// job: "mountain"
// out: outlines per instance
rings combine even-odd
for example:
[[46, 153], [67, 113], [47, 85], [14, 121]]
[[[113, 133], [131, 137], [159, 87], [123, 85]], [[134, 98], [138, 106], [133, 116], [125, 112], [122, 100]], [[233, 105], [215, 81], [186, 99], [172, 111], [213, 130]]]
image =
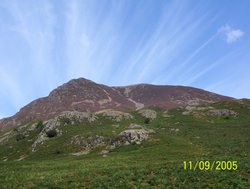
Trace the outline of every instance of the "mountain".
[[10, 129], [22, 124], [36, 120], [47, 120], [59, 115], [63, 112], [68, 111], [91, 112], [95, 112], [106, 109], [110, 109], [124, 111], [137, 110], [146, 107], [159, 107], [165, 109], [169, 109], [195, 103], [202, 103], [233, 100], [233, 98], [220, 95], [203, 90], [191, 87], [178, 86], [142, 84], [120, 87], [111, 87], [93, 82], [93, 81], [82, 78], [71, 80], [55, 89], [46, 97], [37, 99], [20, 109], [20, 111], [11, 117], [0, 120], [0, 129], [1, 131]]
[[[236, 188], [249, 188], [250, 137], [250, 99], [234, 99], [191, 87], [173, 86], [161, 86], [142, 84], [123, 87], [111, 87], [95, 83], [89, 80], [81, 78], [72, 80], [52, 91], [48, 96], [34, 101], [24, 107], [14, 116], [1, 120], [0, 145], [0, 178], [1, 188], [113, 188], [194, 188], [229, 188], [233, 183]], [[216, 172], [216, 174], [206, 174], [205, 170]], [[190, 178], [189, 182], [182, 178]], [[194, 164], [198, 164], [196, 169]]]

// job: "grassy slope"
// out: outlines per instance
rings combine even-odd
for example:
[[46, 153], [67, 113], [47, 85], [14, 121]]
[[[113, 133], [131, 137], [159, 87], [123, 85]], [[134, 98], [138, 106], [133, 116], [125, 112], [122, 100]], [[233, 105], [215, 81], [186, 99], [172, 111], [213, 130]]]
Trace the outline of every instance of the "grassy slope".
[[[152, 141], [146, 141], [139, 145], [124, 146], [114, 150], [104, 158], [99, 153], [102, 148], [98, 149], [87, 155], [76, 157], [68, 154], [79, 151], [79, 147], [69, 145], [72, 136], [78, 135], [85, 136], [100, 135], [105, 136], [109, 136], [117, 134], [126, 128], [130, 122], [144, 124], [144, 119], [133, 111], [134, 120], [117, 123], [105, 118], [101, 118], [97, 121], [92, 123], [83, 123], [79, 125], [71, 126], [65, 126], [63, 129], [64, 135], [51, 139], [40, 146], [38, 152], [32, 153], [24, 161], [13, 161], [23, 155], [30, 154], [31, 139], [36, 135], [38, 131], [32, 131], [29, 137], [23, 140], [16, 142], [15, 138], [9, 141], [7, 145], [0, 146], [0, 157], [7, 156], [10, 161], [0, 162], [0, 188], [224, 188], [228, 189], [233, 188], [245, 188], [249, 187], [250, 172], [250, 143], [249, 139], [250, 135], [250, 106], [231, 102], [233, 103], [220, 103], [214, 104], [215, 107], [222, 108], [230, 108], [240, 113], [240, 117], [226, 119], [222, 118], [208, 117], [207, 116], [198, 118], [191, 116], [182, 116], [182, 109], [175, 109], [168, 112], [169, 117], [164, 117], [165, 113], [161, 110], [157, 110], [159, 117], [144, 127], [153, 128], [156, 132], [152, 137]], [[234, 160], [238, 161], [239, 169], [235, 171], [188, 171], [183, 170], [183, 161], [188, 161], [190, 160], [194, 161], [199, 160]], [[179, 132], [171, 131], [172, 128], [178, 128]], [[121, 125], [117, 128], [111, 125]]]

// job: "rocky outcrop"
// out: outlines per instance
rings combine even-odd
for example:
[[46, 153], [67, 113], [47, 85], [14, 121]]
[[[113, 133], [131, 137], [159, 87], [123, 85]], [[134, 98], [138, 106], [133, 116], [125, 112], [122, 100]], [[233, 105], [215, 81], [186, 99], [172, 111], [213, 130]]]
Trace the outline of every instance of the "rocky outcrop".
[[59, 129], [60, 123], [59, 119], [58, 118], [57, 116], [55, 119], [51, 119], [47, 121], [43, 122], [44, 126], [42, 130], [38, 135], [38, 136], [32, 145], [32, 152], [35, 152], [37, 147], [37, 145], [45, 143], [43, 142], [49, 139], [49, 138], [47, 134], [49, 131], [54, 130], [56, 132], [56, 136], [60, 136], [62, 133], [61, 129]]
[[149, 134], [154, 132], [153, 130], [149, 130], [142, 128], [140, 129], [130, 129], [122, 131], [119, 135], [111, 139], [111, 143], [109, 147], [107, 148], [113, 149], [120, 146], [134, 144], [141, 144], [142, 141], [147, 140], [148, 140], [149, 136]]
[[214, 107], [210, 106], [191, 106], [189, 105], [185, 107], [185, 111], [182, 112], [182, 115], [192, 115], [196, 117], [207, 116], [227, 117], [236, 117], [240, 114], [232, 110], [226, 109], [215, 109]]
[[132, 123], [128, 126], [128, 129], [143, 129], [144, 127], [140, 125]]
[[208, 110], [213, 110], [214, 108], [210, 106], [193, 106], [189, 105], [185, 107], [185, 111], [182, 112], [182, 115], [192, 115], [196, 117], [203, 116], [206, 114], [204, 112]]
[[143, 117], [148, 118], [152, 120], [156, 118], [157, 116], [157, 115], [156, 111], [148, 109], [143, 109], [141, 110], [137, 113], [140, 113]]
[[236, 112], [232, 110], [226, 109], [215, 109], [213, 110], [209, 110], [207, 113], [207, 115], [212, 116], [217, 116], [222, 117], [220, 116], [227, 117], [231, 117], [229, 116], [236, 117], [239, 115], [237, 112]]
[[59, 117], [58, 115], [58, 118], [63, 124], [73, 124], [71, 125], [82, 122], [83, 121], [87, 121], [92, 122], [96, 120], [97, 119], [97, 115], [96, 117], [95, 114], [88, 112], [69, 111], [67, 111], [63, 112]]
[[149, 139], [149, 135], [155, 132], [151, 129], [145, 129], [143, 126], [135, 124], [130, 124], [127, 129], [123, 131], [118, 135], [113, 137], [106, 137], [97, 135], [88, 137], [83, 137], [78, 135], [74, 136], [71, 140], [71, 144], [79, 146], [82, 150], [81, 151], [76, 153], [77, 154], [86, 154], [88, 153], [95, 148], [103, 146], [105, 148], [99, 153], [102, 155], [106, 156], [109, 152], [111, 150], [124, 145], [137, 144], [141, 144], [142, 141], [147, 140]]
[[42, 144], [43, 144], [44, 141], [49, 139], [48, 132], [52, 130], [54, 130], [55, 133], [56, 131], [56, 136], [60, 136], [62, 133], [61, 126], [72, 125], [79, 123], [80, 123], [83, 121], [87, 121], [91, 122], [96, 120], [97, 118], [94, 114], [87, 112], [83, 112], [71, 111], [73, 112], [66, 111], [68, 112], [63, 112], [62, 114], [58, 116], [53, 119], [48, 120], [43, 122], [43, 128], [35, 141], [32, 146], [32, 151], [34, 152], [36, 149], [37, 145]]
[[131, 119], [134, 117], [131, 114], [119, 111], [114, 111], [116, 110], [107, 109], [109, 110], [104, 110], [96, 112], [96, 115], [100, 115], [100, 114], [109, 118], [113, 120], [118, 122], [124, 120]]

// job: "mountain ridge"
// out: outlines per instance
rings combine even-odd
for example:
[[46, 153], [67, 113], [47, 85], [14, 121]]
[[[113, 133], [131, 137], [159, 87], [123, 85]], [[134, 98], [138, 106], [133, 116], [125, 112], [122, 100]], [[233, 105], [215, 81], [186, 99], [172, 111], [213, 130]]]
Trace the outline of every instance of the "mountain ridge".
[[58, 115], [65, 111], [95, 112], [106, 109], [112, 109], [122, 111], [136, 110], [148, 107], [157, 107], [165, 109], [169, 109], [184, 106], [190, 103], [207, 103], [211, 102], [233, 100], [234, 98], [217, 94], [197, 88], [184, 86], [162, 85], [144, 84], [146, 83], [123, 86], [116, 86], [112, 87], [105, 85], [96, 83], [90, 80], [83, 78], [76, 79], [73, 79], [59, 86], [50, 92], [48, 96], [36, 99], [20, 109], [21, 110], [14, 115], [0, 120], [0, 130], [4, 130], [16, 127], [21, 124], [35, 120], [47, 120]]

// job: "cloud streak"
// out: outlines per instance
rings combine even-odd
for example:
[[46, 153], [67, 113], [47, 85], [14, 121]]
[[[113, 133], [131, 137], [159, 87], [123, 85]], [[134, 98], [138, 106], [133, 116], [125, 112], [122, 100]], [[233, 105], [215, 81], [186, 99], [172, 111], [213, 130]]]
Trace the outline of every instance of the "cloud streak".
[[195, 66], [193, 67], [192, 76], [188, 79], [184, 81], [185, 85], [191, 85], [200, 78], [204, 76], [206, 74], [214, 69], [218, 66], [223, 64], [224, 63], [225, 63], [231, 59], [231, 58], [236, 56], [236, 55], [240, 53], [238, 52], [234, 51], [236, 52], [230, 52], [227, 54], [219, 58], [208, 66], [204, 67], [202, 68], [204, 69], [198, 69], [198, 73], [194, 73], [196, 72], [194, 70]]
[[239, 29], [235, 29], [231, 27], [231, 26], [227, 24], [227, 25], [222, 26], [219, 30], [219, 32], [221, 32], [225, 37], [226, 42], [229, 44], [233, 43], [237, 41], [244, 36], [244, 32], [243, 31]]
[[[103, 84], [112, 85], [125, 85], [137, 83], [171, 84], [178, 85], [189, 85], [198, 86], [202, 88], [211, 87], [215, 90], [228, 81], [219, 82], [218, 80], [230, 75], [229, 71], [238, 71], [236, 77], [241, 77], [240, 71], [250, 69], [248, 60], [233, 51], [250, 52], [247, 35], [249, 28], [240, 29], [227, 24], [219, 28], [222, 23], [226, 23], [228, 19], [235, 20], [234, 25], [241, 26], [246, 26], [244, 19], [230, 19], [230, 15], [218, 12], [219, 5], [211, 3], [193, 3], [189, 1], [139, 1], [128, 0], [126, 1], [90, 0], [83, 1], [77, 0], [57, 2], [48, 0], [40, 1], [26, 1], [22, 2], [13, 0], [14, 1], [3, 1], [0, 6], [0, 103], [2, 115], [8, 115], [4, 112], [13, 112], [32, 100], [48, 94], [50, 90], [73, 78], [84, 77]], [[227, 44], [233, 44], [240, 41], [239, 45], [225, 45], [218, 38], [222, 36]], [[220, 70], [222, 64], [235, 69], [226, 69]], [[215, 80], [205, 77], [211, 74]], [[246, 80], [250, 82], [250, 78], [246, 75]], [[231, 85], [237, 85], [238, 80]], [[230, 89], [230, 84], [224, 92]]]
[[[39, 82], [42, 90], [46, 90], [48, 87], [48, 85], [51, 90], [56, 76], [54, 69], [54, 64], [50, 64], [53, 60], [53, 51], [55, 37], [54, 33], [55, 19], [52, 13], [52, 4], [48, 1], [44, 1], [43, 3], [39, 3], [34, 9], [29, 9], [25, 6], [17, 2], [10, 5], [12, 6], [8, 6], [8, 9], [13, 18], [15, 19], [17, 24], [12, 27], [26, 43], [29, 46], [26, 50], [29, 56], [30, 61], [26, 60], [26, 64], [28, 64], [29, 73], [33, 78]], [[42, 76], [46, 75], [46, 77]]]

